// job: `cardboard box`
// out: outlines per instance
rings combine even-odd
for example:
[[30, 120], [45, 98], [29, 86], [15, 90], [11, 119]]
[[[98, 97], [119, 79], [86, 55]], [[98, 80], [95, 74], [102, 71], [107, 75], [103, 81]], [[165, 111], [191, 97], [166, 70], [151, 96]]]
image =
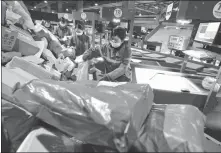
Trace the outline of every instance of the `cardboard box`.
[[18, 32], [12, 31], [11, 30], [7, 28], [2, 26], [2, 50], [7, 51], [12, 51], [15, 45], [17, 37], [18, 37]]
[[37, 54], [40, 50], [38, 43], [37, 43], [28, 36], [27, 36], [20, 32], [16, 30], [12, 30], [5, 27], [2, 27], [2, 49], [8, 51], [16, 51], [22, 53], [22, 55], [26, 56], [33, 55]]
[[14, 46], [14, 50], [19, 52], [23, 54], [22, 55], [26, 56], [33, 55], [37, 54], [40, 50], [40, 49], [35, 42], [36, 41], [29, 41], [25, 39], [19, 38], [18, 39], [17, 37], [16, 42]]

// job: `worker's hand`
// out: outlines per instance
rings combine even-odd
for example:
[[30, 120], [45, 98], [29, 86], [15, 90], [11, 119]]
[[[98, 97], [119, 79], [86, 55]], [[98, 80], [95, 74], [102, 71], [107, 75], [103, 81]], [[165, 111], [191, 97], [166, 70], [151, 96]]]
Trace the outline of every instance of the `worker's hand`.
[[91, 47], [90, 49], [91, 51], [100, 50], [100, 48], [101, 50], [100, 45], [96, 45], [95, 47]]

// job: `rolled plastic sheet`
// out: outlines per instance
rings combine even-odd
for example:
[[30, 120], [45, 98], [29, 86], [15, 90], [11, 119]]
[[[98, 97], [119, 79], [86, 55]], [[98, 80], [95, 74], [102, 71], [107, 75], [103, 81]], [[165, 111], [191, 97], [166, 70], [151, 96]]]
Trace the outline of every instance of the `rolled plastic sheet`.
[[[103, 84], [103, 85], [97, 83], [99, 82], [87, 81], [67, 82], [47, 80], [48, 81], [40, 80], [36, 80], [28, 83], [14, 93], [14, 97], [16, 104], [24, 108], [36, 116], [43, 121], [53, 126], [69, 135], [74, 137], [89, 144], [110, 147], [114, 149], [115, 145], [113, 142], [114, 133], [122, 133], [128, 123], [131, 123], [129, 132], [135, 132], [129, 134], [129, 138], [131, 141], [136, 140], [136, 131], [140, 130], [136, 128], [143, 124], [143, 118], [147, 118], [148, 111], [151, 107], [153, 102], [153, 93], [149, 85], [121, 84], [123, 83], [117, 85], [116, 83], [112, 86]], [[133, 109], [137, 109], [136, 112], [140, 113], [131, 117], [132, 112], [136, 110]], [[145, 117], [139, 117], [142, 112]], [[145, 105], [137, 104], [139, 103], [144, 103]], [[136, 119], [136, 121], [132, 120]]]
[[25, 138], [31, 130], [37, 123], [37, 121], [35, 117], [33, 116], [28, 112], [22, 108], [19, 107], [7, 101], [2, 99], [2, 122], [4, 129], [7, 133], [11, 145], [11, 149], [15, 151], [16, 150], [17, 150], [20, 145]]
[[195, 107], [190, 105], [167, 105], [153, 105], [148, 117], [142, 127], [138, 134], [139, 134], [138, 139], [133, 146], [134, 150], [138, 150], [141, 152], [204, 152], [203, 142], [204, 136], [204, 128], [205, 118], [203, 114]]

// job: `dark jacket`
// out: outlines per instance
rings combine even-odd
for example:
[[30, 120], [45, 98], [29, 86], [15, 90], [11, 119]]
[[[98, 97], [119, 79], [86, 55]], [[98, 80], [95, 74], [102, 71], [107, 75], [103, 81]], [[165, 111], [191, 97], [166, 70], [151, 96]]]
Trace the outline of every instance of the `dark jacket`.
[[70, 46], [72, 46], [76, 47], [75, 52], [76, 50], [75, 55], [78, 56], [79, 56], [83, 54], [84, 52], [90, 48], [90, 41], [88, 36], [84, 34], [80, 36], [74, 35], [73, 36], [71, 39], [69, 47]]
[[[103, 57], [104, 57], [106, 62], [107, 75], [113, 80], [114, 80], [124, 75], [129, 79], [131, 79], [131, 73], [130, 62], [132, 54], [131, 55], [131, 50], [132, 49], [128, 48], [128, 43], [126, 42], [124, 42], [120, 47], [116, 49], [111, 47], [109, 44], [107, 44], [101, 47], [102, 58]], [[91, 60], [92, 58], [96, 58], [101, 56], [99, 50], [91, 51], [92, 50], [87, 50], [84, 54], [83, 56], [83, 60]]]
[[56, 26], [58, 27], [55, 27], [54, 31], [54, 35], [61, 39], [62, 38], [64, 38], [64, 36], [71, 36], [72, 34], [71, 29], [70, 28], [66, 26], [67, 27], [61, 28], [60, 26]]

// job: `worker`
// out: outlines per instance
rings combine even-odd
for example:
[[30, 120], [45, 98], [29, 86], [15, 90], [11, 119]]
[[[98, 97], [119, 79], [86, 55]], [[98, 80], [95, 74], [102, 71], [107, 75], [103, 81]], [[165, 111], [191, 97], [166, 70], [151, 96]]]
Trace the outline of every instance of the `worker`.
[[76, 47], [75, 48], [75, 56], [78, 56], [83, 55], [84, 52], [90, 48], [90, 40], [88, 36], [84, 33], [85, 28], [83, 24], [82, 23], [78, 23], [80, 24], [77, 24], [76, 29], [75, 27], [74, 33], [70, 41], [69, 47], [70, 46]]
[[123, 27], [118, 27], [113, 30], [112, 37], [111, 41], [107, 44], [103, 45], [100, 47], [91, 48], [84, 53], [83, 58], [84, 61], [88, 60], [92, 60], [96, 58], [101, 57], [103, 58], [103, 62], [97, 60], [98, 62], [95, 62], [95, 66], [100, 62], [100, 63], [104, 63], [105, 67], [106, 74], [103, 74], [102, 78], [99, 80], [101, 81], [122, 82], [130, 82], [131, 78], [131, 71], [130, 64], [131, 54], [131, 50], [128, 46], [128, 42], [126, 40], [125, 42], [126, 35], [126, 31]]
[[42, 24], [43, 26], [51, 32], [53, 32], [54, 31], [53, 26], [52, 26], [50, 21], [44, 21], [43, 19]]
[[61, 43], [63, 45], [68, 46], [68, 45], [70, 42], [70, 40], [72, 36], [72, 32], [70, 28], [68, 26], [68, 20], [62, 17], [61, 16], [59, 23], [59, 24], [56, 28], [55, 26], [54, 34], [58, 39]]

